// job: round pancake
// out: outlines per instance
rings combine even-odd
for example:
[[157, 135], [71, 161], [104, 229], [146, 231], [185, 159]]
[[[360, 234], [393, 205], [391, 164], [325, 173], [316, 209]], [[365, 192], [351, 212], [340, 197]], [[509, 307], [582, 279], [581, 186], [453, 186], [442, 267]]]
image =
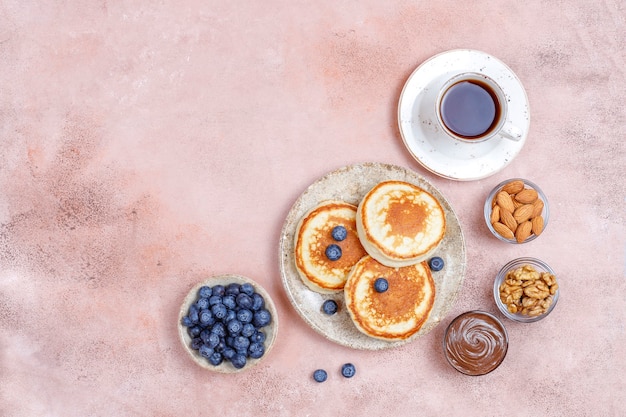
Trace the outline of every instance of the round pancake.
[[362, 244], [369, 255], [385, 265], [398, 267], [405, 266], [420, 262], [428, 258], [435, 251], [445, 235], [446, 225], [445, 213], [439, 201], [432, 195], [418, 186], [402, 181], [383, 181], [372, 188], [364, 197], [359, 204], [357, 214], [357, 231]]
[[[296, 268], [302, 280], [311, 290], [322, 293], [333, 293], [342, 291], [348, 274], [352, 268], [366, 253], [360, 242], [356, 230], [356, 215], [357, 207], [345, 202], [333, 200], [323, 202], [306, 213], [299, 222], [295, 234], [295, 260]], [[336, 244], [342, 249], [342, 255], [338, 260], [332, 261], [326, 257], [325, 251], [329, 244]], [[333, 227], [343, 225], [347, 231], [347, 237], [342, 241], [335, 241], [331, 234]]]
[[[417, 332], [427, 320], [433, 307], [436, 291], [434, 281], [426, 262], [398, 268], [384, 266], [373, 258], [365, 255], [353, 268], [348, 277], [344, 290], [346, 308], [355, 325], [362, 333], [375, 338], [390, 341], [405, 340]], [[381, 277], [387, 279], [389, 286], [386, 292], [379, 293], [374, 288], [374, 281]]]

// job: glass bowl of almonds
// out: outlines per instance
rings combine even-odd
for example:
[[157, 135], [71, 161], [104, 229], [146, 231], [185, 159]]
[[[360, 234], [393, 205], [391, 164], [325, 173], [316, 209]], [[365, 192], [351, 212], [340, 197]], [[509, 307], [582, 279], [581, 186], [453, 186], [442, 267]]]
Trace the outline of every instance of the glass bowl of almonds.
[[491, 191], [485, 202], [484, 209], [484, 215], [487, 226], [494, 236], [504, 242], [516, 244], [527, 243], [537, 238], [545, 229], [548, 223], [549, 215], [549, 206], [546, 196], [538, 186], [529, 180], [518, 178], [513, 178], [500, 183]]
[[530, 323], [538, 321], [546, 317], [555, 307], [559, 298], [559, 287], [555, 273], [549, 265], [539, 259], [527, 257], [512, 260], [502, 267], [498, 273], [494, 282], [493, 293], [496, 305], [502, 314], [511, 320], [524, 323]]

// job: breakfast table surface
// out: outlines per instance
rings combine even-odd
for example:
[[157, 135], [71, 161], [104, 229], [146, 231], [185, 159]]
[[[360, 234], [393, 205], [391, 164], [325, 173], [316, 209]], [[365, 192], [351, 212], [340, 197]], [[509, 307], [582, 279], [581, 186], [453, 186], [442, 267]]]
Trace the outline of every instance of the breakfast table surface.
[[[592, 1], [326, 1], [68, 1], [0, 0], [0, 416], [348, 416], [626, 416], [626, 110], [626, 2], [618, 0]], [[381, 350], [347, 346], [314, 329], [295, 307], [282, 279], [281, 233], [293, 205], [312, 183], [345, 166], [387, 164], [413, 172], [439, 191], [457, 216], [465, 249], [458, 293], [437, 326], [409, 342]], [[480, 51], [503, 62], [520, 81], [528, 101], [529, 126], [514, 155], [498, 169], [476, 178], [450, 178], [419, 162], [404, 142], [397, 110], [404, 87], [413, 72], [432, 57], [453, 50]], [[264, 287], [276, 306], [278, 331], [274, 345], [256, 366], [233, 374], [217, 373], [193, 363], [179, 337], [179, 310], [188, 292], [200, 281], [226, 273], [248, 277]], [[553, 267], [561, 290], [558, 304], [545, 319], [531, 324], [512, 322], [498, 311], [492, 291], [495, 275], [504, 264], [518, 257], [537, 257]], [[542, 187], [551, 211], [545, 231], [531, 243], [509, 244], [496, 239], [486, 226], [482, 208], [492, 187], [509, 178], [525, 178]], [[509, 337], [508, 353], [499, 368], [483, 376], [462, 375], [449, 365], [441, 347], [446, 327], [456, 316], [472, 309], [492, 313], [504, 323]], [[357, 370], [352, 378], [342, 377], [341, 366], [352, 362]], [[320, 384], [311, 377], [316, 369], [327, 370], [328, 379]], [[517, 94], [510, 105], [519, 105], [524, 95]]]

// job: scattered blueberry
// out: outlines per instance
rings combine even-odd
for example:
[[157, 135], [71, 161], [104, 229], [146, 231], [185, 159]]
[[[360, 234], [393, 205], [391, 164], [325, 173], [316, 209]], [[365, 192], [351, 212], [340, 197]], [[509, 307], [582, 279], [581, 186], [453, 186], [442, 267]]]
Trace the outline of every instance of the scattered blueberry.
[[382, 293], [388, 290], [389, 286], [389, 285], [388, 281], [384, 278], [380, 277], [375, 280], [374, 287], [375, 291], [379, 293]]
[[350, 378], [354, 376], [356, 372], [356, 369], [354, 365], [350, 363], [345, 363], [342, 367], [341, 371], [343, 376], [347, 378]]
[[331, 244], [326, 248], [325, 253], [326, 256], [329, 260], [334, 261], [338, 260], [342, 255], [342, 251], [340, 247], [335, 244]]
[[333, 227], [331, 234], [334, 240], [338, 241], [342, 241], [346, 239], [347, 235], [347, 231], [345, 227], [341, 225], [340, 225]]
[[428, 264], [429, 266], [432, 271], [438, 271], [442, 270], [444, 266], [444, 262], [442, 258], [440, 257], [433, 257], [429, 259]]
[[322, 308], [324, 313], [328, 315], [332, 315], [336, 313], [338, 309], [337, 303], [333, 300], [327, 300], [323, 302]]
[[327, 377], [327, 373], [325, 370], [321, 369], [314, 370], [313, 377], [315, 381], [320, 383], [326, 381]]

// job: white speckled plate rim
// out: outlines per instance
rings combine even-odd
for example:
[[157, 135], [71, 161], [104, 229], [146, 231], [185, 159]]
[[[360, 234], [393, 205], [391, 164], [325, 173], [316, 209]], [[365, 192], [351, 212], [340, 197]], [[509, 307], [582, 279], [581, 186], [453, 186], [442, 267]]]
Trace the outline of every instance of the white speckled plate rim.
[[[308, 187], [295, 202], [288, 214], [281, 232], [279, 248], [279, 265], [282, 282], [289, 300], [297, 312], [309, 326], [328, 339], [341, 345], [356, 349], [371, 350], [380, 350], [400, 346], [428, 333], [439, 324], [451, 309], [463, 282], [466, 262], [466, 250], [463, 234], [457, 217], [449, 203], [433, 185], [417, 173], [403, 167], [381, 163], [370, 162], [347, 166], [326, 174]], [[342, 292], [337, 294], [321, 294], [310, 290], [301, 280], [296, 269], [294, 257], [294, 235], [299, 221], [306, 212], [324, 200], [336, 199], [357, 205], [365, 194], [374, 186], [383, 180], [402, 180], [419, 186], [431, 193], [439, 200], [445, 212], [447, 225], [444, 239], [433, 256], [441, 256], [445, 263], [444, 270], [432, 273], [436, 288], [436, 296], [433, 308], [428, 320], [416, 334], [404, 341], [390, 342], [373, 338], [362, 333], [356, 328], [344, 306], [344, 297]], [[331, 316], [323, 313], [322, 304], [327, 299], [334, 299], [339, 304], [339, 312]]]
[[[482, 179], [498, 172], [508, 165], [520, 152], [528, 136], [530, 117], [528, 98], [520, 80], [507, 65], [491, 55], [480, 51], [465, 49], [457, 49], [438, 54], [428, 59], [415, 69], [406, 82], [400, 95], [398, 107], [398, 122], [402, 140], [414, 158], [425, 168], [435, 174], [448, 179], [466, 181]], [[518, 142], [499, 136], [481, 143], [467, 143], [448, 138], [439, 125], [434, 112], [436, 96], [443, 84], [454, 75], [467, 71], [472, 72], [483, 73], [498, 82], [508, 100], [508, 119], [522, 131], [522, 137]]]

